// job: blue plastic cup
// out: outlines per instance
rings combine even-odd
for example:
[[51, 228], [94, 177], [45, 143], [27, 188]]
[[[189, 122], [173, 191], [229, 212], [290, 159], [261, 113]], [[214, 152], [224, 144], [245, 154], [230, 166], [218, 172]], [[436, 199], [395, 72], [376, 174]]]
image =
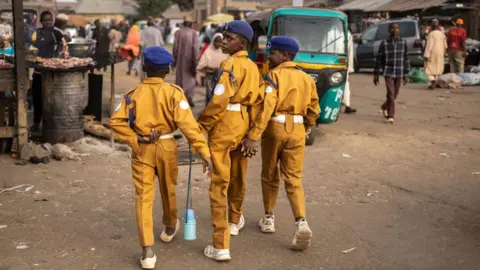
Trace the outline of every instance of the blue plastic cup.
[[185, 210], [184, 225], [184, 240], [196, 240], [196, 221], [194, 211], [193, 209], [187, 209], [189, 210]]

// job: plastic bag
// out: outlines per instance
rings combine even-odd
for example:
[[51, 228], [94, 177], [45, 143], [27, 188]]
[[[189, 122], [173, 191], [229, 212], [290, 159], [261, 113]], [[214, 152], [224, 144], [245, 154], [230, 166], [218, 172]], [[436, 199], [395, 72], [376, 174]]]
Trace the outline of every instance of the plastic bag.
[[447, 73], [449, 74], [444, 74], [440, 76], [437, 82], [438, 85], [442, 88], [456, 89], [461, 88], [463, 81], [463, 79], [457, 75], [453, 73]]
[[467, 86], [471, 86], [480, 84], [480, 74], [470, 73], [462, 73], [458, 75], [463, 79], [462, 85]]
[[471, 70], [472, 73], [479, 73], [480, 75], [480, 66], [476, 66], [478, 67], [473, 67]]
[[428, 78], [424, 72], [421, 68], [414, 68], [409, 72], [408, 77], [410, 82], [415, 83], [428, 83]]

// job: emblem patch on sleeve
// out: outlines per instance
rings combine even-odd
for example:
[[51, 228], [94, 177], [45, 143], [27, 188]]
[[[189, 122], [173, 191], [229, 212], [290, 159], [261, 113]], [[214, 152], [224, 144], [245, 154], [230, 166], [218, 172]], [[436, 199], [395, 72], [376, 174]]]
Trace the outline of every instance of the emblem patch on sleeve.
[[189, 109], [189, 103], [187, 101], [183, 100], [181, 100], [179, 105], [181, 109], [185, 110]]
[[266, 93], [268, 94], [273, 93], [273, 88], [269, 85], [268, 85], [265, 90], [265, 94]]
[[224, 85], [220, 84], [216, 86], [214, 90], [214, 94], [219, 96], [224, 94], [225, 90], [225, 89]]

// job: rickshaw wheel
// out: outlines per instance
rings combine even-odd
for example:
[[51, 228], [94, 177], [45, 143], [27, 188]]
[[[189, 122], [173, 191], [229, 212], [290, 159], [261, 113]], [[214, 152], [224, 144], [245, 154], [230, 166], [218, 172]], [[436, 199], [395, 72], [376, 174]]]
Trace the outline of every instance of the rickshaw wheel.
[[309, 146], [314, 144], [316, 135], [316, 126], [313, 126], [311, 129], [311, 131], [308, 137], [307, 139], [306, 137], [306, 145], [308, 145]]

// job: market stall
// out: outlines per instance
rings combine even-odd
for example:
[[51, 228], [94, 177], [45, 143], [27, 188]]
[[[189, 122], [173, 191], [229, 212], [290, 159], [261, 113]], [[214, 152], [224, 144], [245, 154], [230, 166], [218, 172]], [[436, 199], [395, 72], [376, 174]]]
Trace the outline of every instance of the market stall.
[[9, 151], [13, 142], [13, 138], [15, 134], [15, 96], [13, 95], [13, 91], [15, 88], [16, 83], [14, 65], [4, 59], [0, 58], [0, 154]]
[[10, 63], [6, 64], [5, 60], [2, 61], [2, 66], [0, 69], [0, 130], [0, 143], [1, 147], [0, 152], [6, 151], [6, 145], [11, 145], [15, 138], [20, 149], [26, 146], [28, 142], [27, 120], [26, 107], [27, 72], [25, 62], [25, 50], [23, 5], [23, 1], [11, 1], [13, 13], [13, 24], [16, 56]]
[[84, 136], [83, 127], [83, 112], [88, 103], [88, 71], [94, 69], [94, 61], [90, 58], [81, 58], [71, 57], [67, 59], [56, 58], [44, 59], [37, 57], [35, 61], [28, 61], [28, 66], [42, 73], [43, 105], [43, 113], [42, 136], [43, 140], [52, 144], [59, 143], [72, 142], [82, 138]]

